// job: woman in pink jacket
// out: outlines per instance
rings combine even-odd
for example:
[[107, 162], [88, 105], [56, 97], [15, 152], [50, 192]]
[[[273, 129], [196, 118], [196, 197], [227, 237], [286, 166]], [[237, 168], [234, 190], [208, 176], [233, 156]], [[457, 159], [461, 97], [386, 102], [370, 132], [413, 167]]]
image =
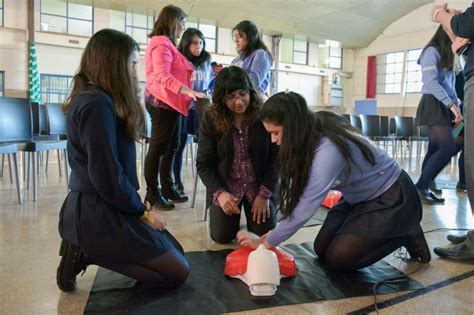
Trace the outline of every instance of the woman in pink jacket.
[[[187, 116], [191, 99], [204, 98], [205, 94], [194, 91], [190, 88], [193, 69], [190, 63], [176, 48], [177, 39], [185, 29], [186, 15], [182, 9], [172, 5], [168, 5], [162, 9], [152, 31], [149, 35], [150, 39], [145, 54], [146, 80], [145, 99], [146, 109], [150, 113], [152, 124], [150, 143], [149, 149], [146, 157], [144, 170], [147, 189], [145, 200], [158, 208], [165, 209], [173, 209], [175, 205], [171, 202], [184, 202], [188, 200], [187, 196], [182, 196], [177, 192], [172, 179], [172, 165], [173, 157], [179, 145], [180, 125], [180, 114]], [[161, 182], [161, 191], [158, 182], [158, 174]]]

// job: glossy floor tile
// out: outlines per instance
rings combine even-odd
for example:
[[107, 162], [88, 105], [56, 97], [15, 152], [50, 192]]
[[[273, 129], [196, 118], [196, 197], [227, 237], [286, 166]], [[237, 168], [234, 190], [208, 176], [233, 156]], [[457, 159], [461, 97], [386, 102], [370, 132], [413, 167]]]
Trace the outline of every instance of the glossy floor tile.
[[[81, 314], [84, 309], [97, 267], [93, 266], [89, 267], [85, 275], [78, 279], [77, 290], [71, 294], [60, 293], [55, 284], [55, 273], [59, 260], [58, 251], [60, 240], [57, 230], [59, 209], [67, 193], [65, 178], [59, 176], [55, 158], [50, 158], [49, 174], [44, 174], [44, 168], [40, 169], [39, 180], [38, 201], [32, 202], [32, 188], [26, 190], [26, 182], [22, 181], [23, 204], [17, 204], [15, 184], [11, 184], [7, 164], [0, 181], [0, 309], [2, 314]], [[473, 314], [474, 306], [474, 277], [468, 277], [462, 280], [448, 284], [428, 292], [404, 299], [406, 292], [377, 296], [377, 302], [391, 301], [392, 305], [381, 309], [381, 314]], [[204, 188], [201, 182], [198, 187], [196, 206], [190, 209], [190, 202], [178, 205], [175, 210], [163, 212], [170, 230], [182, 244], [186, 251], [215, 250], [237, 246], [216, 244], [209, 237], [208, 222], [201, 221], [204, 199]], [[474, 228], [471, 209], [467, 200], [467, 193], [445, 188], [443, 195], [446, 199], [445, 205], [436, 206], [425, 206], [422, 226], [425, 231], [442, 228]], [[374, 311], [370, 308], [374, 301], [374, 296], [279, 307], [246, 312], [250, 314], [342, 314], [359, 310]], [[440, 259], [434, 253], [432, 262], [412, 275], [415, 280], [428, 287], [467, 273], [474, 270], [474, 264], [452, 262]], [[287, 243], [312, 242], [320, 227], [301, 228]], [[456, 163], [451, 163], [438, 178], [438, 182], [451, 188], [456, 184], [457, 174]], [[447, 245], [446, 236], [450, 231], [436, 231], [425, 234], [430, 247]], [[420, 160], [397, 157], [401, 164], [415, 180], [419, 176]], [[385, 260], [408, 274], [418, 267], [412, 263], [405, 263], [390, 254]], [[190, 194], [193, 178], [190, 162], [184, 163], [185, 183], [186, 191]], [[144, 179], [140, 176], [142, 187], [140, 195], [144, 196]]]

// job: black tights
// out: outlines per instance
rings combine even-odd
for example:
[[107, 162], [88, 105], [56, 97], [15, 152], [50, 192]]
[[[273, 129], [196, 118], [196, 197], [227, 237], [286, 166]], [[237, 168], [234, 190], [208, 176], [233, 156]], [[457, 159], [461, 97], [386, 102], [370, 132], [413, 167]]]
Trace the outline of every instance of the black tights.
[[354, 271], [368, 266], [380, 260], [401, 246], [406, 245], [409, 241], [409, 236], [405, 236], [387, 239], [371, 239], [349, 234], [335, 234], [335, 232], [323, 227], [322, 227], [314, 242], [314, 249], [316, 253], [324, 262], [328, 269], [336, 271]]
[[169, 236], [176, 248], [173, 249], [157, 257], [136, 263], [123, 263], [101, 262], [96, 264], [110, 270], [120, 273], [136, 280], [143, 288], [169, 289], [173, 289], [185, 282], [189, 274], [190, 268], [188, 262], [184, 256], [184, 252], [182, 247], [172, 235], [168, 233]]
[[456, 143], [452, 135], [451, 126], [429, 126], [429, 139], [428, 150], [422, 164], [422, 172], [416, 186], [421, 189], [428, 189], [429, 184], [442, 170], [449, 162], [452, 156], [457, 152]]

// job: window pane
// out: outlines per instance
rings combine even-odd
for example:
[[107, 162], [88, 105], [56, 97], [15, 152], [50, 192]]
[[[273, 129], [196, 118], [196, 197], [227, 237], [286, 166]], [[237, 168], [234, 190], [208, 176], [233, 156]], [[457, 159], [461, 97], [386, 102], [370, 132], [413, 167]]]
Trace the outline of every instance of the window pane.
[[138, 14], [132, 14], [132, 21], [127, 21], [129, 25], [131, 25], [137, 27], [141, 27], [146, 28], [147, 26], [147, 17], [146, 15]]
[[215, 51], [216, 53], [216, 43], [215, 39], [210, 39], [206, 38], [205, 41], [206, 39], [206, 51], [214, 53]]
[[294, 40], [294, 50], [296, 51], [303, 52], [307, 52], [307, 42], [305, 41], [298, 40]]
[[147, 16], [148, 22], [148, 29], [152, 30], [154, 26], [155, 20], [154, 16]]
[[66, 33], [67, 32], [66, 27], [67, 19], [62, 17], [58, 17], [49, 15], [43, 15], [45, 14], [41, 15], [41, 31], [50, 32]]
[[398, 73], [394, 74], [394, 83], [398, 83], [401, 82], [402, 76], [402, 74], [401, 73]]
[[146, 29], [134, 28], [133, 29], [132, 37], [139, 43], [146, 44], [147, 42], [147, 31]]
[[394, 73], [395, 71], [395, 65], [393, 64], [387, 64], [386, 67], [386, 71], [384, 72], [389, 73]]
[[390, 53], [386, 55], [386, 63], [394, 63], [395, 61], [395, 55], [394, 53]]
[[393, 85], [391, 84], [387, 85], [385, 85], [385, 93], [393, 93]]
[[0, 9], [0, 26], [3, 26], [3, 9]]
[[329, 48], [330, 56], [335, 57], [342, 57], [342, 48], [338, 47], [331, 47]]
[[75, 4], [69, 3], [68, 13], [68, 17], [88, 20], [92, 20], [92, 6], [90, 6]]
[[396, 53], [395, 60], [397, 62], [403, 62], [403, 58], [404, 54], [403, 52], [398, 52], [400, 53]]
[[340, 69], [342, 68], [341, 61], [342, 63], [342, 58], [336, 57], [330, 57], [329, 60], [329, 67], [331, 68], [335, 68]]
[[393, 93], [400, 93], [401, 91], [401, 84], [394, 84], [393, 89]]
[[415, 71], [421, 69], [421, 68], [417, 63], [416, 61], [411, 61], [407, 63], [407, 71]]
[[394, 74], [386, 74], [385, 79], [386, 79], [385, 82], [388, 83], [394, 83], [395, 81]]
[[203, 24], [200, 24], [199, 27], [204, 36], [204, 37], [209, 38], [215, 39], [216, 37], [216, 26]]
[[58, 15], [66, 16], [67, 12], [67, 4], [65, 1], [51, 0], [41, 0], [41, 13], [47, 13], [51, 14]]
[[421, 53], [422, 49], [418, 49], [416, 50], [412, 50], [408, 51], [408, 60], [418, 60], [419, 57]]
[[69, 19], [68, 20], [68, 33], [70, 34], [84, 36], [91, 36], [92, 34], [92, 22], [79, 20]]
[[198, 28], [198, 24], [196, 22], [188, 21], [186, 23], [186, 28], [196, 28], [196, 29]]
[[396, 63], [395, 66], [395, 72], [400, 73], [403, 71], [403, 63]]
[[110, 14], [109, 27], [120, 31], [124, 31], [125, 29], [125, 12], [120, 11], [110, 10]]
[[293, 62], [297, 64], [306, 64], [307, 60], [307, 54], [306, 52], [302, 52], [294, 51]]
[[280, 61], [284, 63], [292, 63], [293, 61], [293, 40], [288, 39], [286, 38], [282, 38], [280, 42], [280, 46], [281, 48], [280, 53], [281, 59]]

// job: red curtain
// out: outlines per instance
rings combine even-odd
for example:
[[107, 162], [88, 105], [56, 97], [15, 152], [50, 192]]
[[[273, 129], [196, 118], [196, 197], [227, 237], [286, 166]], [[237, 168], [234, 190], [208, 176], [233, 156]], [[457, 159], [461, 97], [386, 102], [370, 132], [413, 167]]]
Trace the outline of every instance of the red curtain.
[[376, 90], [376, 56], [368, 56], [367, 73], [366, 94], [366, 98], [375, 98]]

